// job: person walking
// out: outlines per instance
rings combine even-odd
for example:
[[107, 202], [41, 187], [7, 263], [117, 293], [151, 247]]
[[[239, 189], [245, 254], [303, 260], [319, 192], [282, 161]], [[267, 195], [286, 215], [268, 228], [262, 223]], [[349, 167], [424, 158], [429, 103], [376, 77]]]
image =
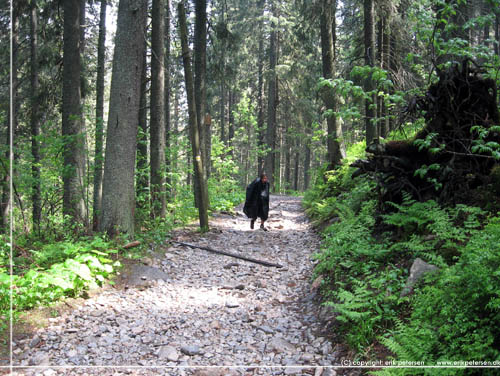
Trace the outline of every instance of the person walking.
[[257, 218], [261, 218], [261, 223], [260, 228], [265, 231], [267, 231], [263, 223], [268, 219], [269, 209], [269, 197], [270, 185], [266, 174], [262, 173], [259, 177], [249, 184], [246, 190], [246, 199], [243, 210], [247, 217], [251, 219], [250, 228], [254, 230], [254, 224]]

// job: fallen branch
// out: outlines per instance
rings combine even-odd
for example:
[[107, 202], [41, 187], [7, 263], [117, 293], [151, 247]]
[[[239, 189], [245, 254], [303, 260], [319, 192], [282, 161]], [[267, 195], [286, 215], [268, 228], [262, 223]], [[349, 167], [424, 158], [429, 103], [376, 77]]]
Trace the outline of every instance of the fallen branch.
[[135, 247], [141, 244], [141, 242], [136, 240], [137, 241], [133, 241], [123, 246], [124, 249], [127, 249]]
[[201, 249], [210, 252], [223, 255], [240, 259], [254, 263], [270, 267], [282, 268], [282, 265], [273, 263], [244, 256], [224, 251], [217, 250], [207, 247], [199, 246], [186, 243], [177, 241], [171, 240], [171, 242], [184, 246], [189, 247], [195, 249]]

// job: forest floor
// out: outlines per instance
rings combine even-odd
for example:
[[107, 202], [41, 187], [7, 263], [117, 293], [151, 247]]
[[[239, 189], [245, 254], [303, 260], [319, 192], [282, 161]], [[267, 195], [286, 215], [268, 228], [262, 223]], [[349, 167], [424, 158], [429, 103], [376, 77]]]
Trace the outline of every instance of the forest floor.
[[[313, 254], [318, 250], [320, 239], [313, 231], [301, 207], [300, 198], [272, 195], [270, 217], [266, 224], [269, 231], [259, 229], [260, 219], [254, 231], [238, 206], [236, 215], [220, 214], [211, 219], [209, 232], [201, 235], [194, 226], [176, 230], [171, 239], [234, 253], [283, 265], [283, 268], [268, 267], [233, 258], [173, 244], [158, 245], [154, 257], [148, 258], [145, 264], [129, 267], [117, 284], [81, 302], [59, 316], [48, 319], [48, 324], [17, 340], [14, 347], [14, 364], [18, 366], [38, 366], [38, 368], [16, 368], [14, 375], [158, 375], [320, 375], [351, 374], [355, 371], [323, 367], [339, 363], [346, 355], [344, 346], [332, 344], [321, 318], [323, 310], [312, 287]], [[201, 368], [207, 366], [222, 366], [222, 368]]]

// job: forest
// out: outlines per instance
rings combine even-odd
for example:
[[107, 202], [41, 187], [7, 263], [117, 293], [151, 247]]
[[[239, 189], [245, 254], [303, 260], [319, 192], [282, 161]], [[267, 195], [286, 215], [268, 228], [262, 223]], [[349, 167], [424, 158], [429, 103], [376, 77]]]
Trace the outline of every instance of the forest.
[[[210, 233], [210, 218], [219, 213], [235, 215], [235, 208], [245, 200], [245, 187], [263, 172], [268, 175], [273, 195], [298, 196], [322, 243], [314, 255], [315, 268], [309, 278], [318, 289], [331, 342], [346, 344], [351, 359], [390, 359], [435, 365], [444, 361], [500, 361], [500, 92], [500, 0], [180, 0], [20, 0], [0, 1], [0, 330], [7, 333], [10, 318], [17, 322], [27, 312], [111, 283], [125, 260], [142, 260], [153, 245], [166, 243], [174, 230], [196, 222], [199, 234]], [[429, 374], [429, 369], [372, 369], [375, 374]], [[430, 271], [414, 285], [409, 283], [417, 259]], [[474, 374], [470, 368], [433, 370], [434, 374]]]

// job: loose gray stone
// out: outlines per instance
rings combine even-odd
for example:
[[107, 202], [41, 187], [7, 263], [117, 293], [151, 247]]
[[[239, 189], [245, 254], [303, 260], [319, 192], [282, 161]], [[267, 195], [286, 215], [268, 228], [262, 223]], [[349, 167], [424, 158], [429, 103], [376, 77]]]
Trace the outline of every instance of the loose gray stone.
[[149, 281], [157, 280], [161, 280], [168, 281], [169, 275], [160, 269], [151, 266], [143, 265], [133, 265], [128, 271], [126, 276], [121, 278], [126, 278], [128, 285], [133, 286], [143, 286], [147, 285]]
[[336, 372], [333, 368], [327, 367], [324, 370], [324, 372], [322, 376], [336, 376]]
[[260, 326], [257, 329], [262, 331], [267, 334], [274, 334], [274, 330], [268, 326], [264, 325]]
[[37, 352], [32, 358], [31, 357], [28, 363], [31, 366], [46, 366], [50, 364], [50, 359], [49, 354], [41, 352]]
[[[48, 328], [39, 330], [38, 339], [29, 339], [16, 347], [23, 350], [14, 354], [17, 364], [27, 366], [37, 352], [46, 353], [55, 365], [151, 365], [157, 363], [170, 367], [174, 366], [247, 364], [284, 366], [289, 368], [230, 370], [213, 369], [212, 373], [228, 376], [230, 371], [236, 374], [277, 375], [314, 373], [311, 369], [292, 368], [300, 364], [309, 367], [333, 364], [333, 354], [322, 355], [325, 340], [315, 341], [326, 327], [318, 319], [318, 302], [311, 297], [303, 298], [310, 294], [312, 270], [316, 262], [311, 261], [311, 256], [319, 247], [319, 239], [303, 221], [299, 199], [283, 196], [273, 196], [269, 224], [271, 230], [281, 224], [286, 231], [265, 232], [250, 231], [248, 220], [242, 216], [223, 219], [216, 215], [211, 222], [212, 231], [200, 238], [189, 229], [175, 230], [177, 239], [201, 246], [208, 246], [222, 250], [236, 249], [240, 253], [286, 265], [284, 269], [276, 270], [242, 261], [231, 260], [196, 249], [182, 247], [171, 249], [166, 258], [156, 260], [160, 255], [150, 256], [155, 261], [147, 266], [160, 271], [163, 278], [153, 280], [144, 272], [145, 268], [134, 269], [130, 266], [123, 273], [133, 272], [142, 285], [137, 288], [126, 279], [122, 285], [131, 285], [129, 289], [105, 289], [85, 300], [75, 303], [73, 310], [50, 322]], [[192, 375], [195, 370], [184, 370], [180, 368], [174, 371], [176, 376]], [[98, 375], [98, 371], [78, 370], [78, 374]], [[181, 351], [181, 345], [197, 345], [188, 351]], [[78, 352], [74, 358], [68, 356], [73, 348]], [[26, 374], [32, 376], [41, 372], [32, 371]], [[274, 208], [279, 204], [282, 215]], [[220, 286], [230, 286], [229, 291]], [[153, 244], [158, 250], [161, 244]], [[119, 370], [120, 375], [128, 372]]]
[[275, 337], [270, 341], [268, 346], [269, 350], [274, 351], [279, 353], [286, 352], [291, 352], [295, 350], [295, 346], [286, 340], [280, 337]]
[[226, 307], [230, 308], [234, 308], [239, 307], [239, 303], [233, 300], [230, 300], [226, 302]]
[[402, 297], [409, 295], [413, 292], [413, 288], [416, 283], [426, 274], [430, 272], [434, 272], [439, 269], [435, 265], [429, 264], [419, 258], [416, 258], [412, 265], [410, 269], [410, 275], [407, 280], [406, 284], [402, 291], [400, 295]]
[[163, 346], [160, 350], [158, 355], [160, 359], [165, 359], [169, 361], [176, 362], [177, 362], [179, 358], [179, 354], [177, 350], [172, 346]]
[[41, 342], [41, 340], [39, 336], [35, 336], [30, 342], [29, 346], [32, 348], [34, 348], [38, 346]]
[[187, 355], [192, 356], [199, 354], [201, 351], [201, 349], [196, 345], [185, 345], [180, 347], [182, 348], [180, 349], [182, 353]]

